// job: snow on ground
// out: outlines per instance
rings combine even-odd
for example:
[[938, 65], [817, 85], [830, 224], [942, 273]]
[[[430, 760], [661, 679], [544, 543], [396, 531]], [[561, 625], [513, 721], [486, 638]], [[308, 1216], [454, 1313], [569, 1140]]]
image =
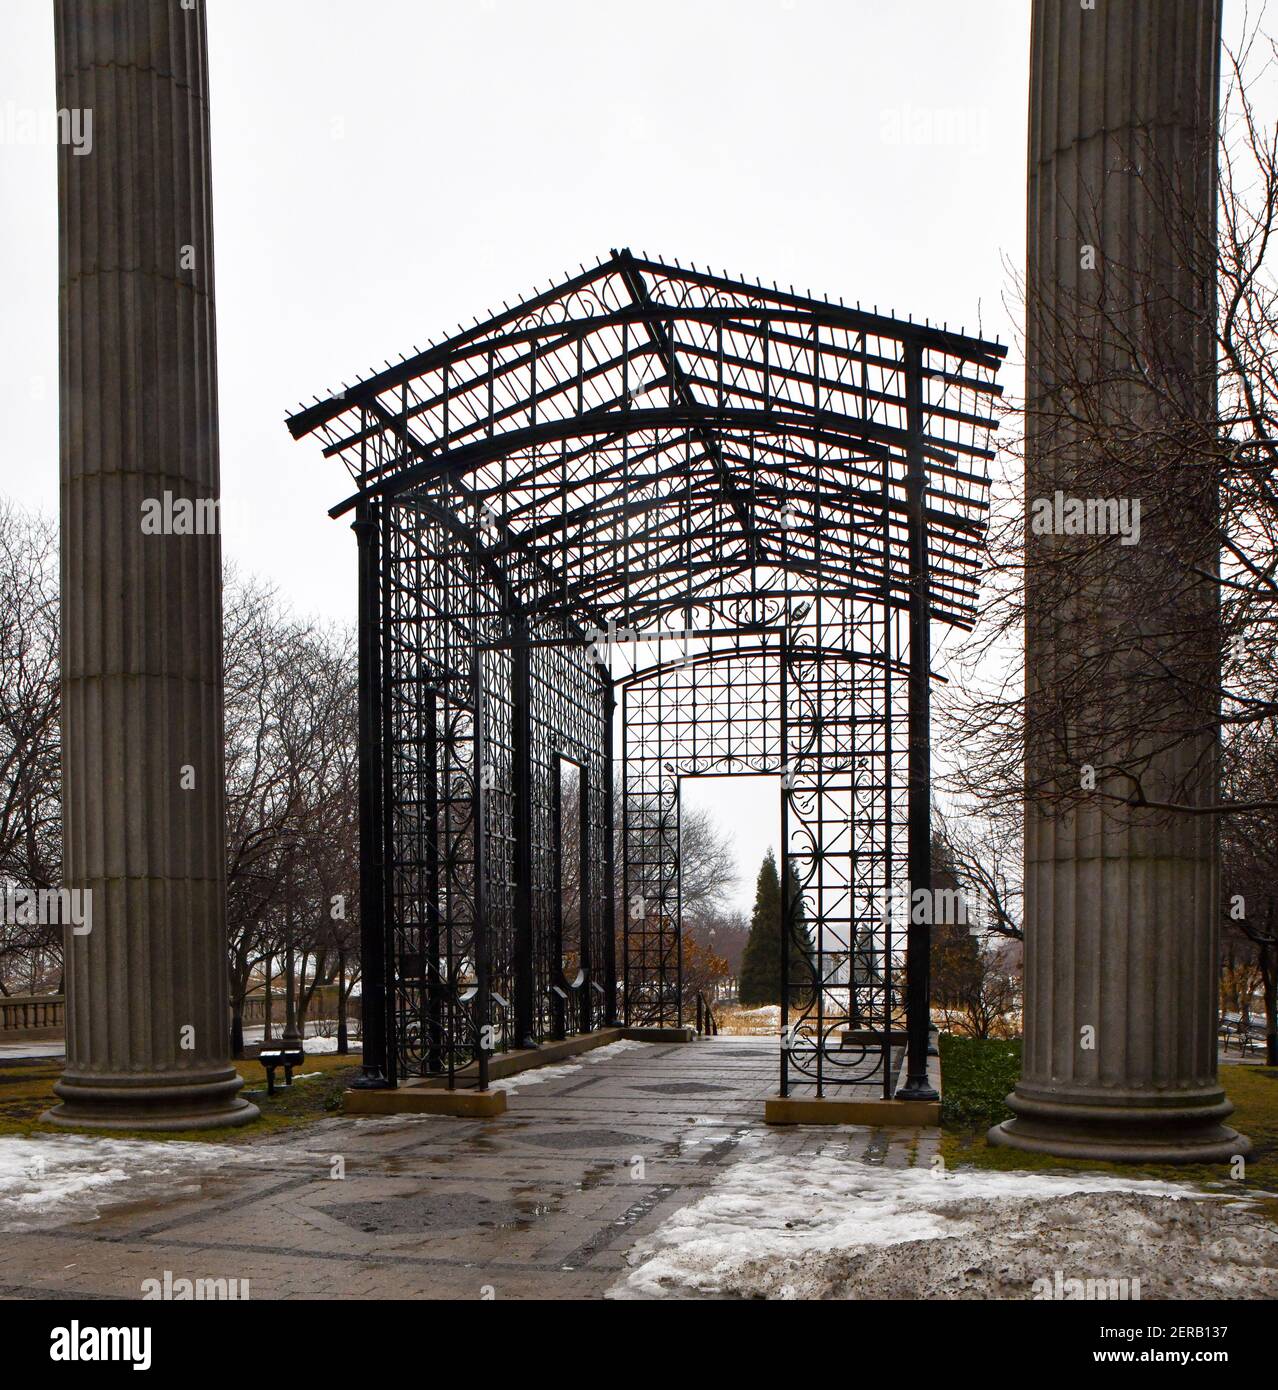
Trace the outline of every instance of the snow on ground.
[[[303, 1043], [303, 1049], [306, 1055], [336, 1054], [337, 1049], [337, 1037], [329, 1037], [307, 1036]], [[348, 1045], [352, 1054], [362, 1053], [362, 1043], [357, 1040], [351, 1040]]]
[[[304, 1051], [309, 1055], [331, 1054], [337, 1051], [336, 1025], [333, 1021], [313, 1020], [307, 1022], [303, 1042]], [[254, 1025], [244, 1029], [244, 1038], [247, 1043], [262, 1042], [264, 1038], [264, 1025]], [[359, 1053], [362, 1049], [361, 1039], [351, 1036], [349, 1046], [352, 1053]], [[321, 1025], [332, 1030], [332, 1036], [319, 1036], [314, 1030]], [[274, 1043], [279, 1044], [282, 1025], [277, 1022], [274, 1027]]]
[[[382, 1130], [387, 1129], [397, 1129], [402, 1125], [428, 1125], [448, 1120], [448, 1116], [440, 1115], [408, 1115], [402, 1112], [401, 1115], [358, 1115], [349, 1122], [358, 1129]], [[331, 1144], [326, 1141], [319, 1146], [326, 1152], [331, 1149]]]
[[623, 1039], [593, 1050], [583, 1055], [583, 1061], [591, 1064], [613, 1058], [622, 1052], [647, 1048], [653, 1044], [629, 1039]]
[[[65, 1043], [63, 1039], [10, 1043], [0, 1043], [0, 1061], [7, 1059], [60, 1058], [65, 1055]], [[336, 1052], [337, 1044], [336, 1036], [320, 1037], [314, 1031], [318, 1026], [325, 1026], [335, 1030], [335, 1024], [309, 1021], [304, 1039], [304, 1049], [308, 1054], [317, 1055]], [[262, 1042], [264, 1035], [264, 1025], [245, 1027], [244, 1036], [246, 1043]], [[351, 1037], [349, 1045], [351, 1053], [360, 1053], [363, 1047], [359, 1038]], [[277, 1022], [275, 1026], [275, 1042], [279, 1041], [281, 1025]]]
[[645, 1047], [650, 1045], [639, 1041], [623, 1039], [582, 1054], [580, 1061], [570, 1063], [532, 1068], [508, 1078], [490, 1082], [490, 1089], [505, 1091], [512, 1095], [525, 1087], [572, 1074], [582, 1069], [583, 1064], [591, 1064], [610, 1059], [621, 1052]]
[[517, 1074], [511, 1077], [490, 1082], [490, 1089], [504, 1091], [514, 1095], [520, 1089], [574, 1073], [582, 1069], [580, 1062], [562, 1065], [534, 1068]]
[[0, 1044], [0, 1060], [8, 1058], [60, 1058], [65, 1055], [65, 1042], [61, 1039], [40, 1041], [31, 1041]]
[[1278, 1295], [1278, 1229], [1243, 1206], [1209, 1199], [1189, 1186], [1096, 1175], [889, 1169], [840, 1158], [773, 1156], [737, 1162], [720, 1177], [708, 1195], [677, 1212], [627, 1255], [632, 1268], [608, 1293], [615, 1298], [714, 1296], [786, 1298], [1030, 1298], [1038, 1278], [1140, 1278], [1142, 1297], [1273, 1297]]
[[95, 1219], [104, 1206], [199, 1190], [200, 1180], [213, 1171], [239, 1161], [240, 1155], [224, 1146], [199, 1143], [123, 1140], [67, 1135], [0, 1139], [0, 1231], [21, 1231]]
[[[413, 1126], [442, 1121], [447, 1124], [447, 1117], [425, 1113], [395, 1113], [387, 1115], [364, 1117], [355, 1117], [349, 1122], [359, 1129], [369, 1129], [374, 1131], [397, 1128], [402, 1125]], [[323, 1139], [319, 1146], [326, 1153], [332, 1148], [331, 1139]], [[298, 1143], [306, 1142], [304, 1137]]]

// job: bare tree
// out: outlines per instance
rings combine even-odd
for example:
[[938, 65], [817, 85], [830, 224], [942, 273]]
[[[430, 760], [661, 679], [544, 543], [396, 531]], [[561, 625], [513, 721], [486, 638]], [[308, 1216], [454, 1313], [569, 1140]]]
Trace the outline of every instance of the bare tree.
[[[1264, 1003], [1267, 1062], [1278, 1067], [1278, 813], [1260, 805], [1278, 784], [1278, 715], [1269, 715], [1237, 728], [1226, 742], [1223, 781], [1228, 796], [1236, 804], [1252, 808], [1222, 818], [1220, 842], [1223, 892], [1222, 915], [1222, 950], [1226, 987], [1232, 984], [1240, 995], [1235, 1001], [1239, 1013], [1249, 1014], [1251, 988], [1240, 989], [1243, 975], [1251, 971], [1261, 985]], [[1278, 654], [1273, 643], [1253, 643], [1253, 659], [1274, 689], [1278, 690]]]
[[730, 837], [717, 823], [707, 808], [691, 806], [683, 809], [680, 820], [680, 893], [685, 920], [695, 922], [715, 916], [725, 910], [729, 887], [736, 877], [738, 868], [735, 850]]
[[[58, 621], [58, 557], [56, 528], [44, 518], [23, 511], [10, 503], [0, 503], [0, 732], [0, 888], [52, 888], [61, 881], [60, 714]], [[26, 991], [60, 986], [62, 951], [61, 928], [55, 924], [10, 923], [6, 913], [0, 921], [0, 992], [10, 993], [9, 984], [19, 982]]]
[[294, 963], [292, 1011], [302, 1020], [317, 987], [338, 981], [339, 1026], [343, 1021], [348, 993], [358, 974], [353, 943], [358, 918], [356, 801], [355, 670], [349, 633], [301, 622], [284, 613], [271, 589], [231, 576], [227, 583], [224, 653], [226, 696], [228, 909], [233, 1047], [243, 1050], [243, 1002], [256, 981], [271, 984], [290, 952]]
[[[1272, 643], [1278, 613], [1278, 290], [1271, 249], [1278, 226], [1278, 127], [1260, 121], [1251, 92], [1275, 67], [1274, 46], [1254, 29], [1238, 51], [1228, 55], [1222, 113], [1218, 217], [1194, 218], [1193, 158], [1172, 169], [1160, 165], [1151, 139], [1138, 160], [1108, 177], [1142, 180], [1165, 214], [1118, 257], [1097, 242], [1098, 208], [1081, 205], [1074, 210], [1082, 259], [1075, 275], [1049, 299], [1019, 284], [1025, 316], [1044, 321], [1054, 356], [1034, 369], [1053, 386], [1033, 418], [1010, 408], [1009, 472], [996, 502], [989, 540], [990, 576], [980, 625], [958, 656], [959, 672], [940, 701], [949, 737], [967, 756], [952, 785], [984, 808], [1015, 805], [1024, 794], [1067, 809], [1098, 805], [1194, 817], [1278, 808], [1278, 784], [1252, 786], [1245, 797], [1213, 795], [1222, 745], [1274, 714], [1276, 691], [1262, 677], [1255, 650]], [[1026, 673], [1020, 640], [1028, 611], [1056, 657]], [[1186, 371], [1180, 346], [1207, 324], [1217, 351]], [[1099, 631], [1093, 615], [1114, 609], [1124, 616]], [[1025, 507], [1018, 506], [1018, 464], [1025, 471]], [[1088, 331], [1051, 331], [1054, 322]]]
[[1017, 940], [1022, 940], [1022, 859], [1020, 823], [1003, 802], [991, 813], [947, 816], [934, 808], [934, 863], [938, 873], [947, 873], [966, 900], [969, 911], [984, 932]]

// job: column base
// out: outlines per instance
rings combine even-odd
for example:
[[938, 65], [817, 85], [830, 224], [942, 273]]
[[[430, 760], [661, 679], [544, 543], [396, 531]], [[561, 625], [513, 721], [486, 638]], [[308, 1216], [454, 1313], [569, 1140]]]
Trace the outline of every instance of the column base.
[[172, 1073], [131, 1078], [127, 1076], [78, 1076], [66, 1072], [53, 1087], [62, 1102], [42, 1114], [41, 1121], [70, 1129], [185, 1131], [245, 1125], [259, 1117], [258, 1108], [237, 1095], [244, 1082], [232, 1068], [201, 1076], [188, 1073]]
[[1092, 1105], [1041, 1100], [1013, 1093], [1006, 1098], [1016, 1117], [990, 1129], [986, 1138], [991, 1145], [1062, 1157], [1136, 1163], [1179, 1164], [1226, 1162], [1251, 1152], [1251, 1141], [1221, 1122], [1234, 1110], [1232, 1105], [1223, 1095], [1207, 1104], [1173, 1107]]

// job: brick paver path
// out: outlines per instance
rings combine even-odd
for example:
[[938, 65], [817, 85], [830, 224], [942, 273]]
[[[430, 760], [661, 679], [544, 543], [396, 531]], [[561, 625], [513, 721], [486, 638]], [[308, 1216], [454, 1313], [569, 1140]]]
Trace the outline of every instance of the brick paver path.
[[832, 1153], [875, 1164], [927, 1163], [936, 1146], [936, 1131], [768, 1127], [762, 1122], [763, 1098], [777, 1088], [776, 1039], [719, 1037], [685, 1045], [633, 1045], [581, 1057], [569, 1072], [544, 1079], [514, 1078], [508, 1113], [493, 1120], [392, 1117], [359, 1121], [335, 1117], [297, 1134], [237, 1146], [238, 1159], [195, 1173], [198, 1192], [105, 1209], [98, 1220], [35, 1233], [7, 1234], [0, 1245], [0, 1297], [137, 1297], [148, 1278], [248, 1279], [252, 1298], [585, 1298], [601, 1296], [621, 1275], [632, 1243], [704, 1193], [726, 1165], [769, 1154]]

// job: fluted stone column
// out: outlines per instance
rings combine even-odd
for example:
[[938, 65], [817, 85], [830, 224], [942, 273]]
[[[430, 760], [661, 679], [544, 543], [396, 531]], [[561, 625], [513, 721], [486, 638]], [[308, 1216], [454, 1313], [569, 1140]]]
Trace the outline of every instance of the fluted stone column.
[[63, 815], [65, 884], [92, 893], [92, 932], [66, 936], [67, 1066], [55, 1089], [62, 1100], [45, 1118], [68, 1126], [182, 1129], [242, 1123], [256, 1116], [229, 1061], [224, 867], [220, 539], [205, 507], [184, 518], [184, 504], [216, 501], [219, 483], [208, 96], [204, 0], [55, 0], [58, 106], [92, 112], [92, 144], [85, 154], [59, 148]]
[[[1082, 763], [1101, 769], [1095, 797], [1028, 799], [1025, 853], [1025, 1002], [1023, 1075], [1009, 1102], [1017, 1117], [990, 1132], [991, 1142], [1053, 1154], [1153, 1161], [1210, 1161], [1248, 1152], [1248, 1143], [1222, 1123], [1231, 1110], [1216, 1077], [1218, 881], [1211, 817], [1125, 805], [1133, 783], [1104, 769], [1136, 766], [1146, 801], [1209, 807], [1217, 798], [1214, 685], [1219, 673], [1213, 491], [1200, 454], [1176, 448], [1180, 420], [1212, 419], [1215, 145], [1220, 34], [1220, 0], [1034, 0], [1031, 61], [1027, 297], [1027, 505], [1060, 491], [1141, 499], [1140, 541], [1027, 535], [1027, 717], [1040, 732], [1054, 718], [1070, 724], [1055, 742], [1031, 733], [1026, 750], [1030, 785], [1079, 789]], [[1052, 563], [1073, 546], [1073, 560], [1053, 578]]]

